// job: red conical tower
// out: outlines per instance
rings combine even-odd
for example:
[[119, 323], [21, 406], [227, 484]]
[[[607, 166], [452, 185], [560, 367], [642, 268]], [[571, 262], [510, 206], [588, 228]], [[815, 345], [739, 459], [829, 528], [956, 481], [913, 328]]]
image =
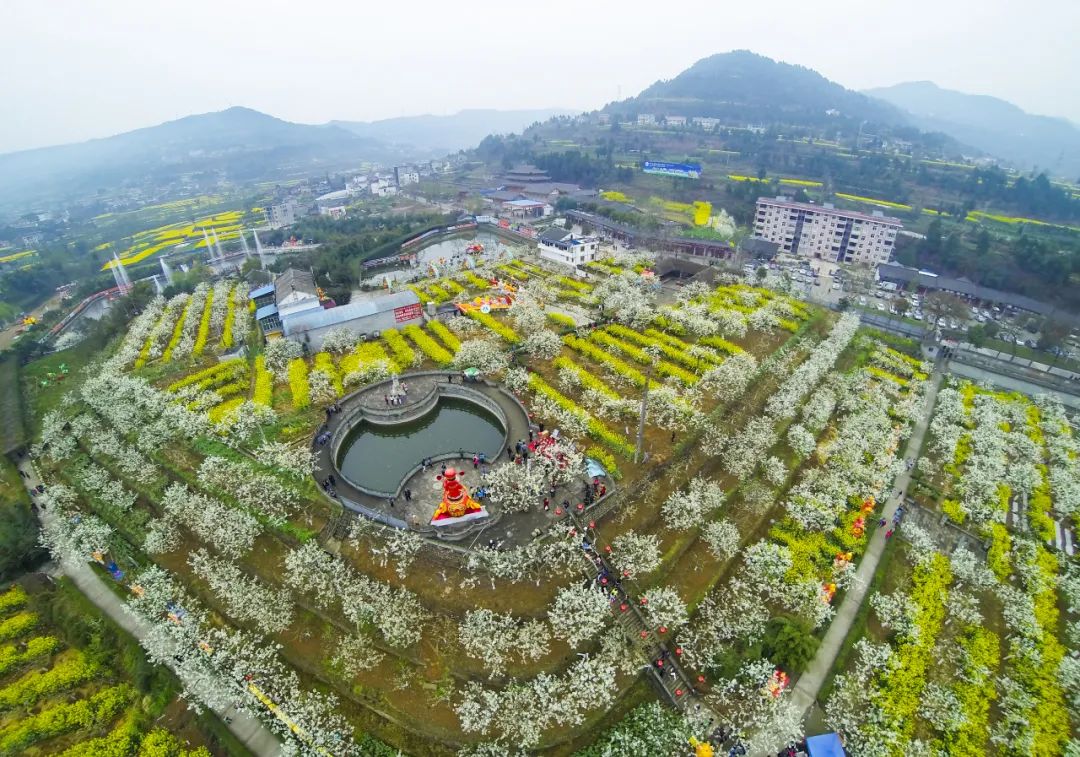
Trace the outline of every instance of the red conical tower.
[[433, 526], [441, 526], [487, 516], [487, 512], [481, 505], [471, 498], [467, 489], [461, 482], [457, 480], [458, 473], [455, 468], [447, 468], [443, 476], [443, 497], [430, 522]]

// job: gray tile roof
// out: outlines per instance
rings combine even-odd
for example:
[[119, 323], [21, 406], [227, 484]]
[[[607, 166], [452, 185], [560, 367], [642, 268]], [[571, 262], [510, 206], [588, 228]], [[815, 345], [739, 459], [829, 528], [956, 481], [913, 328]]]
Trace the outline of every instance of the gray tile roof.
[[285, 297], [294, 292], [301, 292], [313, 295], [317, 294], [313, 276], [309, 271], [290, 268], [280, 274], [274, 281], [275, 299], [279, 302]]
[[292, 315], [286, 315], [283, 319], [283, 325], [286, 335], [339, 325], [361, 318], [392, 310], [396, 308], [419, 303], [419, 297], [409, 289], [373, 298], [366, 298], [333, 308], [308, 310]]
[[890, 281], [901, 282], [932, 290], [941, 290], [965, 295], [978, 299], [1008, 305], [1039, 314], [1046, 315], [1054, 314], [1074, 322], [1080, 321], [1077, 316], [1067, 313], [1056, 306], [1022, 295], [982, 286], [963, 278], [956, 278], [936, 275], [903, 265], [890, 263], [879, 265], [878, 270], [879, 277]]

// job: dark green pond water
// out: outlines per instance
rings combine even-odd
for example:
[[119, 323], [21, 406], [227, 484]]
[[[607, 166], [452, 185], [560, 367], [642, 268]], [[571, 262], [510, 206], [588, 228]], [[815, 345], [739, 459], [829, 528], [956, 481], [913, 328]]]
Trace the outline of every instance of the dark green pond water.
[[338, 467], [352, 482], [375, 490], [389, 492], [395, 491], [405, 475], [424, 458], [464, 450], [467, 454], [485, 452], [489, 460], [496, 459], [503, 449], [505, 431], [495, 416], [471, 402], [445, 397], [425, 416], [403, 424], [384, 426], [362, 422], [352, 429], [342, 444], [339, 452]]

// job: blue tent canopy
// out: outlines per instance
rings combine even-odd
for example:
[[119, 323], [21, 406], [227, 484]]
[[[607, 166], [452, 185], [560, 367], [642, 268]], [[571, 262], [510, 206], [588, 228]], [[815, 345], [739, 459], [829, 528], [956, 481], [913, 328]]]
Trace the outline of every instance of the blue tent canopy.
[[837, 733], [828, 733], [809, 737], [806, 741], [808, 754], [812, 757], [845, 757], [846, 754], [839, 737]]

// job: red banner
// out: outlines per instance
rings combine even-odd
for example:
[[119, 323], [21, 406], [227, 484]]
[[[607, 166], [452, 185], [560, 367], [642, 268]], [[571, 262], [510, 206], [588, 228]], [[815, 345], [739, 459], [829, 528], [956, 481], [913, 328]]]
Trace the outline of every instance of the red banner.
[[422, 315], [422, 309], [421, 304], [417, 303], [395, 308], [394, 311], [395, 321], [399, 323], [420, 318]]

